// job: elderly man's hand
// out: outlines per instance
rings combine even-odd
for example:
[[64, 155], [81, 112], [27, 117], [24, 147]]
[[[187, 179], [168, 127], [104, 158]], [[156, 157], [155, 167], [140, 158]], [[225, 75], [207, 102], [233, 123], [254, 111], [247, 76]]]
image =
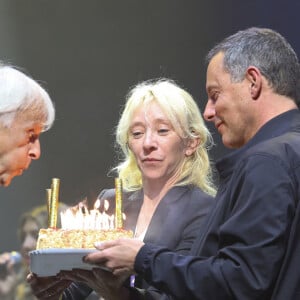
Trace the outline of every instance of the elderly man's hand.
[[56, 276], [48, 277], [38, 277], [34, 274], [30, 273], [27, 277], [27, 280], [30, 285], [34, 295], [40, 300], [58, 300], [63, 292], [71, 283], [71, 281], [67, 280], [60, 280], [62, 279]]
[[107, 300], [114, 300], [127, 299], [124, 294], [126, 294], [126, 289], [122, 288], [124, 282], [128, 276], [125, 273], [124, 276], [117, 276], [113, 275], [110, 271], [103, 270], [100, 268], [93, 268], [92, 270], [74, 269], [71, 271], [61, 271], [58, 276], [64, 280], [68, 280], [76, 282], [80, 282], [85, 284], [91, 288], [101, 297]]

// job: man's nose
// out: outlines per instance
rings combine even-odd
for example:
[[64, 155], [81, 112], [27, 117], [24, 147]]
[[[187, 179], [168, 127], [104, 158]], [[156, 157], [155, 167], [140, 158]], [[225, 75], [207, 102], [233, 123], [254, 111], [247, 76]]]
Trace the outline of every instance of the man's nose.
[[210, 122], [213, 121], [213, 120], [215, 116], [215, 107], [211, 100], [208, 100], [203, 113], [203, 116], [205, 120]]
[[37, 139], [31, 144], [29, 152], [29, 157], [30, 155], [31, 159], [35, 159], [36, 160], [40, 158], [41, 152], [40, 143], [39, 139]]

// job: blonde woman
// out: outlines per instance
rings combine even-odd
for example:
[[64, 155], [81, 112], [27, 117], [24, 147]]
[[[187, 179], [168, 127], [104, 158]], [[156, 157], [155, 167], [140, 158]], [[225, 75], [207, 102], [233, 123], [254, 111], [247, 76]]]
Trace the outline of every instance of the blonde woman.
[[[115, 169], [123, 182], [124, 190], [124, 209], [126, 216], [125, 227], [134, 231], [135, 238], [145, 242], [165, 246], [179, 253], [186, 254], [190, 249], [195, 238], [199, 233], [206, 216], [212, 205], [215, 191], [211, 178], [212, 172], [207, 149], [212, 143], [211, 135], [205, 125], [198, 107], [190, 94], [171, 81], [165, 79], [156, 81], [149, 81], [139, 84], [130, 92], [116, 130], [116, 141], [122, 152], [123, 160]], [[141, 278], [132, 276], [125, 283], [121, 290], [116, 287], [121, 281], [109, 277], [109, 284], [105, 281], [103, 271], [75, 271], [62, 273], [60, 278], [84, 283], [95, 290], [106, 299], [119, 299], [132, 291], [136, 292], [140, 289], [152, 290]], [[82, 286], [77, 283], [73, 283], [63, 294], [63, 299], [85, 299]], [[33, 284], [34, 289], [40, 300], [50, 291]], [[100, 198], [114, 199], [114, 190], [105, 190], [100, 194]]]

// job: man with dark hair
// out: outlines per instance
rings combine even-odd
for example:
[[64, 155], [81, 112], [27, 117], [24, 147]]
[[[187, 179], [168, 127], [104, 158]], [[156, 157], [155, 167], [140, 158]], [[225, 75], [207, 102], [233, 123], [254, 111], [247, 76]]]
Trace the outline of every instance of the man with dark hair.
[[[206, 87], [208, 98], [204, 113], [205, 119], [213, 123], [220, 134], [225, 147], [237, 149], [216, 163], [220, 176], [220, 184], [214, 207], [203, 228], [199, 229], [199, 237], [195, 242], [189, 256], [179, 255], [165, 248], [129, 239], [100, 243], [97, 248], [102, 251], [86, 255], [85, 262], [101, 264], [113, 270], [113, 274], [119, 275], [129, 270], [140, 275], [153, 286], [157, 288], [156, 293], [161, 294], [156, 299], [236, 299], [240, 300], [267, 299], [295, 300], [300, 298], [300, 210], [299, 206], [300, 188], [300, 115], [297, 105], [297, 92], [300, 72], [298, 58], [289, 43], [278, 33], [272, 30], [263, 28], [249, 28], [230, 36], [214, 47], [207, 56], [208, 62]], [[154, 292], [141, 295], [135, 288], [127, 288], [128, 299], [155, 299]], [[124, 298], [126, 294], [126, 288], [122, 286]]]

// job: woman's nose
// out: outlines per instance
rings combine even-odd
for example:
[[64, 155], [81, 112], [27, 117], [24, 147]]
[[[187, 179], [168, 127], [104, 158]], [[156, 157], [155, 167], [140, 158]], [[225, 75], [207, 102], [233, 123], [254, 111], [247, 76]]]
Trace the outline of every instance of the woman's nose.
[[146, 149], [150, 148], [156, 147], [156, 142], [155, 133], [150, 130], [147, 130], [145, 134], [143, 145]]

